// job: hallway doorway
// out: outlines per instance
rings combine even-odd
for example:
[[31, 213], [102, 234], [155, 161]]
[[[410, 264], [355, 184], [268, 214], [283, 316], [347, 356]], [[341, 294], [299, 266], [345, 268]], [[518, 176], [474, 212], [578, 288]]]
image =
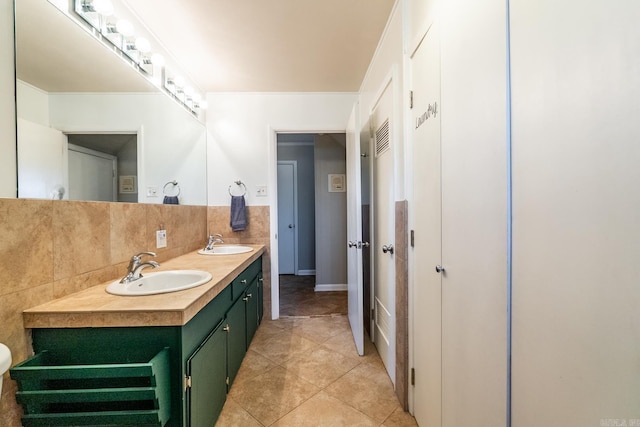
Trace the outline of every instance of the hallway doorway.
[[283, 274], [279, 276], [280, 280], [280, 313], [281, 317], [300, 317], [342, 315], [346, 315], [348, 310], [347, 303], [347, 293], [343, 291], [337, 291], [315, 292], [315, 275], [300, 276]]

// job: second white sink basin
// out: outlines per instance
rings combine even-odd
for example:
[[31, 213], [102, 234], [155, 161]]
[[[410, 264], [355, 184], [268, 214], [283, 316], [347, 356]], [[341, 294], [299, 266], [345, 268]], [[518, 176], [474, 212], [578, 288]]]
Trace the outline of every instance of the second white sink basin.
[[212, 277], [210, 273], [198, 270], [171, 270], [144, 274], [141, 278], [130, 283], [123, 284], [118, 281], [113, 282], [107, 286], [106, 291], [111, 294], [125, 296], [135, 296], [159, 294], [179, 291], [199, 286], [210, 281]]
[[208, 250], [203, 249], [198, 251], [199, 254], [206, 255], [225, 255], [245, 253], [253, 251], [253, 248], [248, 246], [238, 245], [215, 245], [212, 249]]

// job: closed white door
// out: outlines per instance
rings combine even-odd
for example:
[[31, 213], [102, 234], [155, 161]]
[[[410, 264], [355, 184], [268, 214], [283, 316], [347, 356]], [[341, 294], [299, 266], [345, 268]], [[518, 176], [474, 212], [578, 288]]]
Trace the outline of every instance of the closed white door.
[[435, 267], [441, 264], [441, 178], [440, 99], [440, 58], [438, 25], [433, 23], [411, 57], [411, 77], [414, 103], [411, 112], [413, 123], [413, 206], [415, 243], [413, 249], [413, 328], [412, 346], [415, 375], [413, 395], [413, 409], [416, 420], [421, 427], [441, 426], [441, 343], [442, 277]]
[[[357, 350], [359, 355], [364, 355], [363, 294], [363, 275], [362, 252], [363, 247], [362, 236], [361, 185], [361, 175], [360, 136], [359, 103], [355, 103], [347, 125], [346, 140], [347, 186], [347, 229], [348, 247], [347, 251], [348, 287], [348, 316]], [[368, 246], [368, 241], [363, 243]]]
[[374, 342], [390, 377], [395, 385], [395, 260], [392, 249], [395, 238], [394, 209], [394, 197], [393, 192], [394, 184], [393, 151], [393, 81], [390, 80], [383, 90], [372, 110], [370, 119], [374, 134], [374, 149], [375, 153], [373, 178], [374, 182], [373, 200], [374, 208], [374, 236], [376, 245], [373, 249], [374, 277], [374, 296], [373, 300], [374, 318]]
[[68, 158], [69, 172], [69, 200], [75, 200], [106, 201], [117, 201], [117, 158], [111, 155], [69, 144]]
[[296, 209], [296, 187], [297, 163], [294, 161], [278, 161], [277, 169], [278, 219], [278, 256], [279, 274], [296, 274]]
[[67, 199], [68, 195], [67, 143], [67, 136], [60, 131], [18, 118], [17, 123], [17, 130], [20, 141], [17, 148], [18, 162], [18, 194], [19, 198]]

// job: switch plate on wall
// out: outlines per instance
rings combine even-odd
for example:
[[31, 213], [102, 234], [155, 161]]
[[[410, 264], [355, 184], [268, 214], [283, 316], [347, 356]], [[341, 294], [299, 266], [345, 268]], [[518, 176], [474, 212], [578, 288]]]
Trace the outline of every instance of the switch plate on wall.
[[267, 196], [267, 186], [265, 185], [261, 185], [263, 186], [257, 186], [256, 189], [256, 196], [260, 197], [264, 197]]
[[156, 235], [156, 248], [165, 248], [167, 245], [167, 234], [166, 230], [157, 230]]
[[158, 197], [158, 187], [147, 187], [147, 197]]

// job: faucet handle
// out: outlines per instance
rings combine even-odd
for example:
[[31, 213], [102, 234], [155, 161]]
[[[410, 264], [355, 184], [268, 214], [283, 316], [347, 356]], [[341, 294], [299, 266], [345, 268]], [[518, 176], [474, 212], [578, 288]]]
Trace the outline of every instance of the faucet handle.
[[141, 256], [148, 255], [154, 257], [155, 257], [158, 255], [154, 252], [142, 252], [132, 257], [135, 258], [138, 260], [139, 260], [143, 257]]

